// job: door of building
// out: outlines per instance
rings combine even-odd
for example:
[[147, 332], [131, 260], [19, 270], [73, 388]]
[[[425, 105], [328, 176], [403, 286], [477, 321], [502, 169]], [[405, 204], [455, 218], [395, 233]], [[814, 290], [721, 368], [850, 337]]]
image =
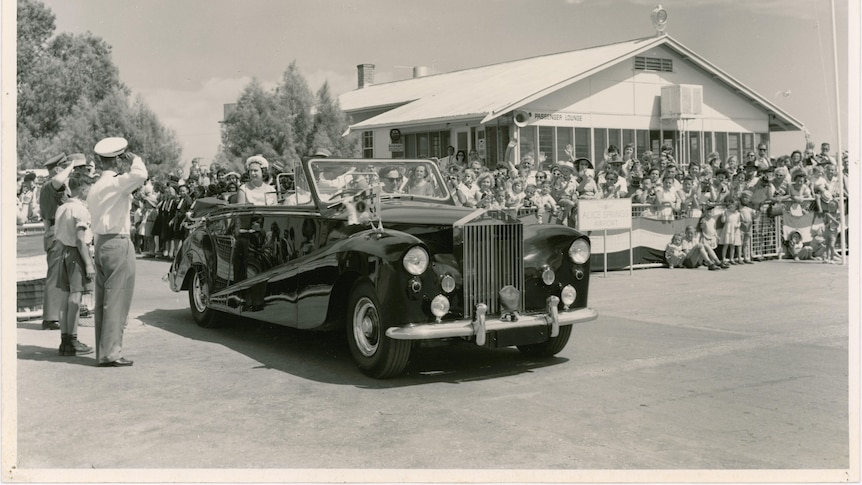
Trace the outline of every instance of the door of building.
[[462, 150], [466, 155], [469, 151], [468, 140], [468, 131], [465, 127], [465, 129], [456, 131], [456, 143], [455, 147], [456, 151]]

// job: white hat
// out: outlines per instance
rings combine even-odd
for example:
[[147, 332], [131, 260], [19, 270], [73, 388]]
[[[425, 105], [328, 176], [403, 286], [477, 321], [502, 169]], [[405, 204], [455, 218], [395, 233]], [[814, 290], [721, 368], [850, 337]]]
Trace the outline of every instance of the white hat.
[[110, 137], [108, 138], [104, 138], [95, 145], [94, 150], [97, 154], [103, 157], [108, 158], [116, 157], [125, 151], [128, 146], [128, 143], [126, 139], [121, 137]]
[[259, 155], [254, 155], [250, 157], [246, 160], [245, 164], [246, 170], [252, 162], [256, 162], [260, 164], [262, 168], [268, 168], [269, 164], [268, 162], [262, 155], [258, 154]]

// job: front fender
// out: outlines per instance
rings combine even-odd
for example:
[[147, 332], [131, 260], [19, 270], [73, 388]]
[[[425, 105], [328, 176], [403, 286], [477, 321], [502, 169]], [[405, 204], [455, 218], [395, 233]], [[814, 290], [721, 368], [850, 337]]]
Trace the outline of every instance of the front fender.
[[[337, 277], [331, 291], [326, 321], [333, 325], [338, 325], [344, 318], [344, 305], [354, 285], [360, 280], [370, 282], [376, 290], [382, 313], [387, 315], [387, 327], [399, 321], [406, 321], [408, 315], [416, 316], [421, 314], [421, 305], [409, 301], [409, 297], [406, 290], [410, 275], [402, 268], [401, 257], [411, 246], [423, 244], [419, 238], [403, 232], [391, 230], [378, 231], [370, 230], [358, 233], [337, 242], [325, 252], [334, 255], [337, 262]], [[432, 272], [430, 267], [425, 274]]]
[[[583, 233], [565, 226], [548, 224], [525, 225], [524, 232], [525, 243], [524, 258], [525, 292], [527, 308], [540, 308], [550, 295], [559, 295], [559, 291], [566, 285], [572, 285], [577, 291], [577, 298], [571, 307], [575, 308], [587, 307], [590, 269], [590, 259], [583, 264], [572, 263], [568, 255], [569, 246], [577, 239], [584, 238], [589, 241]], [[541, 274], [545, 267], [552, 269], [556, 276], [555, 281], [551, 286], [543, 284]]]
[[195, 264], [200, 264], [209, 269], [209, 263], [206, 257], [206, 253], [200, 242], [195, 239], [191, 236], [183, 242], [172, 263], [169, 271], [168, 278], [169, 285], [172, 291], [177, 292], [189, 289], [189, 280], [188, 275]]

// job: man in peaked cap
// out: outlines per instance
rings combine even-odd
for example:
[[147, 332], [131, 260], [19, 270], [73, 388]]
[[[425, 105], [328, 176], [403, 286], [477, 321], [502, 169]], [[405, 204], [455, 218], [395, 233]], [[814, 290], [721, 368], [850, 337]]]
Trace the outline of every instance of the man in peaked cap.
[[130, 237], [130, 215], [132, 200], [132, 193], [146, 182], [148, 173], [143, 161], [139, 156], [127, 151], [128, 143], [124, 138], [114, 137], [100, 140], [94, 148], [103, 171], [98, 181], [92, 186], [87, 201], [91, 216], [95, 245], [95, 311], [96, 359], [99, 367], [114, 367], [131, 366], [133, 362], [122, 357], [122, 338], [134, 291], [135, 279], [135, 249]]
[[59, 329], [60, 314], [68, 294], [58, 287], [58, 283], [64, 248], [63, 244], [56, 239], [54, 226], [56, 211], [66, 201], [66, 183], [73, 169], [65, 153], [61, 153], [47, 160], [44, 165], [49, 171], [50, 180], [44, 184], [39, 193], [39, 206], [45, 228], [43, 239], [43, 246], [46, 253], [47, 265], [47, 272], [43, 294], [42, 329], [53, 330]]

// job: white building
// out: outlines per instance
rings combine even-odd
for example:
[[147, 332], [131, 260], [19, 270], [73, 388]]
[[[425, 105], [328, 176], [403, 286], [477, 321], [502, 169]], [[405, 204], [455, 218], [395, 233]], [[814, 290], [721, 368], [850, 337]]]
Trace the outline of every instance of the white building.
[[[572, 145], [578, 157], [600, 158], [611, 143], [621, 148], [631, 142], [639, 153], [669, 143], [675, 148], [676, 158], [685, 165], [690, 161], [704, 161], [707, 153], [718, 150], [723, 160], [769, 141], [770, 132], [801, 130], [803, 123], [666, 34], [656, 36], [428, 76], [418, 67], [412, 79], [374, 85], [372, 64], [359, 64], [359, 88], [339, 96], [340, 105], [351, 117], [350, 131], [362, 133], [364, 157], [382, 158], [445, 157], [449, 145], [466, 152], [476, 148], [486, 165], [492, 167], [502, 160], [509, 140], [518, 129], [520, 154], [544, 152], [550, 162], [566, 159], [565, 146]], [[401, 136], [396, 140], [390, 139], [394, 129]]]

